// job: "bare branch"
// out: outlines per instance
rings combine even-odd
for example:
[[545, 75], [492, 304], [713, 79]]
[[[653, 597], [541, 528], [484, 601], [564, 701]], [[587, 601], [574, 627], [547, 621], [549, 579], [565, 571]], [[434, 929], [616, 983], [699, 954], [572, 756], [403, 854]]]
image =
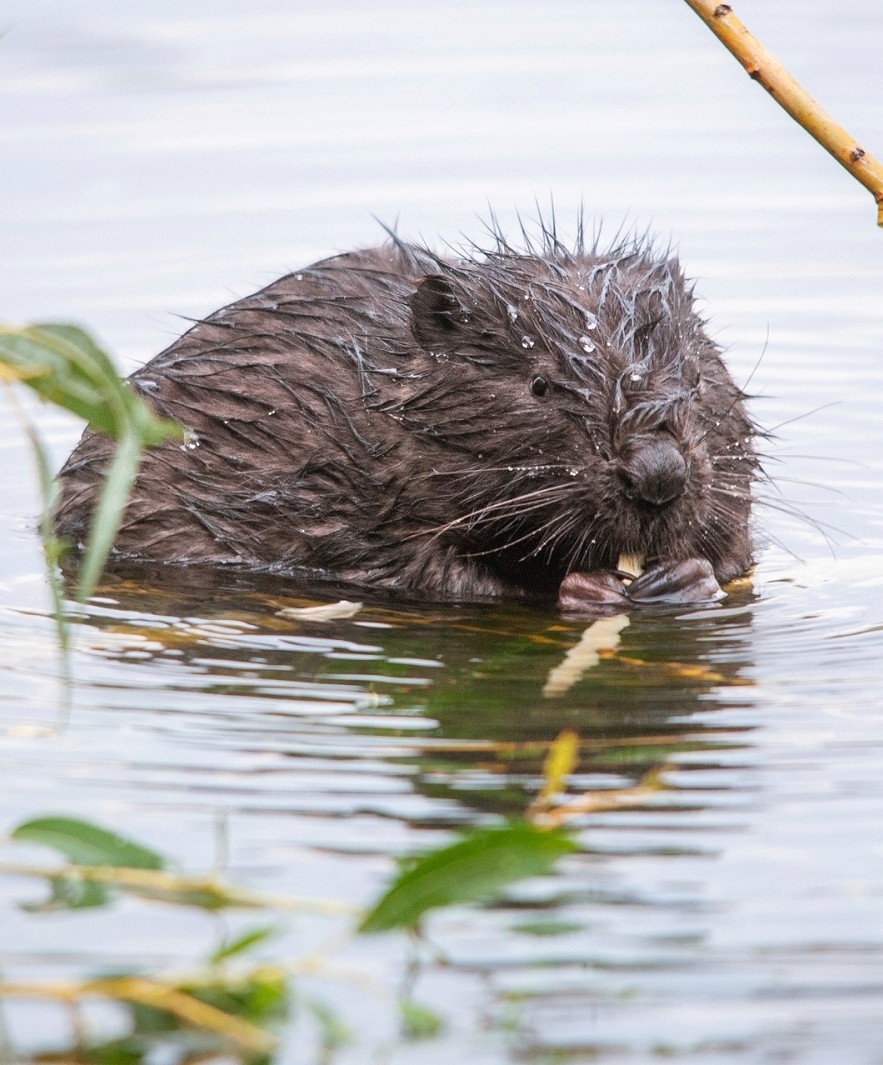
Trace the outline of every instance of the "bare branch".
[[877, 224], [883, 227], [883, 166], [851, 137], [802, 87], [784, 68], [780, 62], [753, 36], [733, 13], [730, 5], [707, 0], [685, 0], [688, 4], [745, 68], [751, 78], [759, 82], [791, 117], [809, 133], [844, 167], [873, 194], [878, 206]]

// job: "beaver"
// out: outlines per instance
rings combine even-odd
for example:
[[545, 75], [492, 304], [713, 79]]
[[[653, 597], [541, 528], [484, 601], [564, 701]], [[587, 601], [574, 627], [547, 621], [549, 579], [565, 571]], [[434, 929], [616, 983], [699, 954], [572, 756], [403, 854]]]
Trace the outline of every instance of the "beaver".
[[[384, 246], [325, 258], [207, 316], [129, 378], [157, 412], [183, 423], [187, 438], [146, 451], [116, 543], [114, 558], [235, 567], [401, 591], [440, 600], [556, 599], [564, 609], [626, 607], [647, 601], [707, 601], [752, 564], [751, 491], [758, 469], [756, 430], [700, 314], [678, 261], [643, 237], [621, 239], [604, 251], [597, 241], [567, 246], [545, 227], [540, 237], [515, 248], [496, 230], [489, 247], [443, 255], [393, 235]], [[82, 545], [114, 444], [88, 428], [59, 475], [56, 531], [72, 543]], [[622, 556], [641, 556], [645, 569], [637, 579], [620, 569]]]

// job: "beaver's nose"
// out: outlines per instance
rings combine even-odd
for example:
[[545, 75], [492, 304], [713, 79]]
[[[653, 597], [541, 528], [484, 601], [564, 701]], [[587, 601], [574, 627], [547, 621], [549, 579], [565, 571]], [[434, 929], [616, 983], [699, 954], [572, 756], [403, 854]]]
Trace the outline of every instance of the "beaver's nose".
[[649, 442], [643, 442], [624, 456], [617, 471], [626, 496], [636, 502], [660, 508], [678, 498], [685, 490], [687, 470], [686, 463], [679, 449], [670, 439], [659, 437]]

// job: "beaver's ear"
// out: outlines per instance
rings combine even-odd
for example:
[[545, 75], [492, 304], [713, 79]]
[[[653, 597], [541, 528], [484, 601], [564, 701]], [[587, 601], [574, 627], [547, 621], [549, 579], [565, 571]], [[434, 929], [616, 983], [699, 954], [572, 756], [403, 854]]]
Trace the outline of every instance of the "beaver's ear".
[[412, 330], [419, 343], [429, 349], [449, 344], [454, 336], [468, 319], [468, 315], [449, 280], [439, 275], [429, 275], [421, 280], [409, 301], [412, 312]]
[[632, 337], [635, 359], [642, 360], [653, 354], [653, 332], [664, 319], [666, 312], [666, 300], [663, 292], [658, 286], [640, 290], [635, 296], [633, 312], [633, 324]]

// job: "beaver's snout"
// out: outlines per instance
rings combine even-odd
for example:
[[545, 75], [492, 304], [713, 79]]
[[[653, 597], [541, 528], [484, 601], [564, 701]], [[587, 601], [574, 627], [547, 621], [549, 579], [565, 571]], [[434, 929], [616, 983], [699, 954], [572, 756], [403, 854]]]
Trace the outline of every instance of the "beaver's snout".
[[673, 441], [664, 436], [658, 436], [648, 442], [643, 442], [623, 456], [617, 472], [627, 498], [637, 503], [659, 508], [677, 499], [684, 492], [687, 476], [687, 466], [682, 454]]

